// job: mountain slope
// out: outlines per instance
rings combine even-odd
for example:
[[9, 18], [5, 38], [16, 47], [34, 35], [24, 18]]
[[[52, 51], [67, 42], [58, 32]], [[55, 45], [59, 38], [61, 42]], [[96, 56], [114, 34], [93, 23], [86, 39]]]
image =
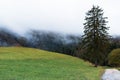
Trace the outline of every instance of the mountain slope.
[[0, 80], [101, 80], [99, 79], [102, 69], [102, 68], [98, 67], [100, 68], [91, 67], [93, 66], [89, 63], [77, 58], [71, 56], [55, 53], [41, 50], [29, 48], [17, 47], [1, 47], [0, 50]]

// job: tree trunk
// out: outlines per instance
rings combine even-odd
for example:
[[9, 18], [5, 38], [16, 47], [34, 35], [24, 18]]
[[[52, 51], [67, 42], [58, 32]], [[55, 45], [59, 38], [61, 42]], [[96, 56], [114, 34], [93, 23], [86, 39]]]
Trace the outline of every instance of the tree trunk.
[[94, 67], [98, 67], [98, 63], [96, 59]]

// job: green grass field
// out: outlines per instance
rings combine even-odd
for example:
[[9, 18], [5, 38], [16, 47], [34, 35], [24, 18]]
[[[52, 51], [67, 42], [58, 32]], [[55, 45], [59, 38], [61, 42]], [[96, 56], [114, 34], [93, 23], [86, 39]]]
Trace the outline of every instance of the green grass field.
[[104, 70], [100, 67], [97, 68], [93, 67], [90, 63], [82, 61], [81, 59], [66, 55], [51, 52], [35, 49], [30, 48], [14, 47], [1, 47], [0, 50], [0, 80], [100, 80], [100, 78], [101, 72]]

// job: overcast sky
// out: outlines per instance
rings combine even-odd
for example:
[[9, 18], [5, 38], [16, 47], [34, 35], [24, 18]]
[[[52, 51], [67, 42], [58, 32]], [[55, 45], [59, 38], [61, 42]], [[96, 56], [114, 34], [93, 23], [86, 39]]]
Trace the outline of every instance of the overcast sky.
[[111, 27], [110, 28], [109, 33], [113, 35], [120, 35], [120, 13], [120, 9], [119, 11], [120, 5], [120, 0], [0, 0], [0, 25], [8, 28], [15, 31], [15, 32], [22, 33], [29, 29], [46, 30], [55, 31], [57, 32], [72, 33], [78, 34], [83, 33], [83, 26], [85, 15], [86, 12], [92, 8], [92, 5], [99, 5], [103, 10], [104, 8], [104, 16], [107, 17], [109, 22], [107, 26]]

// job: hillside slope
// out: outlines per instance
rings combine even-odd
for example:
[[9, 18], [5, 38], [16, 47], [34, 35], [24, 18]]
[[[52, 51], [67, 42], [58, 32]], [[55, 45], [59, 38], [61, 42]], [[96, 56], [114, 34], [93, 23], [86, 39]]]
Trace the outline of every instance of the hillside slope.
[[98, 68], [92, 67], [92, 65], [82, 60], [71, 56], [55, 53], [41, 50], [29, 48], [17, 47], [1, 47], [0, 50], [0, 80], [101, 80], [99, 79], [102, 68]]

